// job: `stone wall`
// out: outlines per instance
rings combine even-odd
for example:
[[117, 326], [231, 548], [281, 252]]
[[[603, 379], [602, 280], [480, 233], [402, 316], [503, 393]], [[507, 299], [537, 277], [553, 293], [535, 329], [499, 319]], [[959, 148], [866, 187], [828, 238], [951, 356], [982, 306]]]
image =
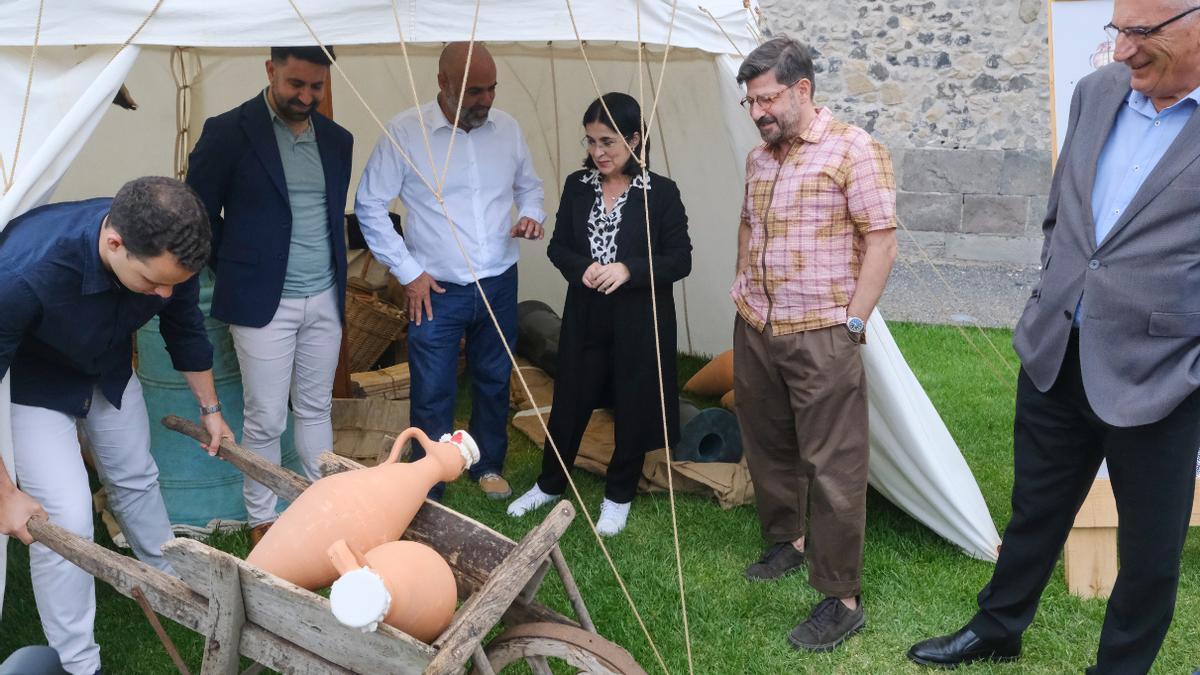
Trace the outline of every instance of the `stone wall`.
[[[1040, 228], [1052, 169], [1046, 0], [928, 0], [924, 2], [761, 0], [766, 33], [789, 35], [810, 44], [814, 53], [817, 105], [829, 106], [839, 118], [863, 127], [891, 149], [900, 187], [899, 210], [904, 225], [931, 254], [953, 258], [1035, 263], [1040, 246]], [[911, 242], [909, 235], [901, 234], [902, 244]]]

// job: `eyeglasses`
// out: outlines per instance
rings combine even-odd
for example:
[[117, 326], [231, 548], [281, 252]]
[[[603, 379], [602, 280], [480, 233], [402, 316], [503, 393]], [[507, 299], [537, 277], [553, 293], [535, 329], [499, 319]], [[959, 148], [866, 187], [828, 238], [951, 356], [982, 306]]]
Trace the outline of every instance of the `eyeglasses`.
[[742, 107], [748, 110], [752, 109], [756, 104], [763, 109], [769, 108], [784, 93], [789, 89], [796, 84], [795, 82], [784, 87], [775, 93], [756, 96], [747, 96], [740, 100], [739, 102]]
[[1110, 23], [1103, 27], [1110, 42], [1114, 44], [1121, 33], [1128, 39], [1138, 41], [1142, 40], [1161, 31], [1165, 27], [1200, 9], [1200, 6], [1196, 6], [1172, 17], [1152, 27], [1137, 26], [1122, 28]]
[[581, 146], [589, 150], [597, 146], [606, 151], [621, 145], [621, 139], [609, 137], [605, 137], [597, 140], [585, 136], [580, 139]]

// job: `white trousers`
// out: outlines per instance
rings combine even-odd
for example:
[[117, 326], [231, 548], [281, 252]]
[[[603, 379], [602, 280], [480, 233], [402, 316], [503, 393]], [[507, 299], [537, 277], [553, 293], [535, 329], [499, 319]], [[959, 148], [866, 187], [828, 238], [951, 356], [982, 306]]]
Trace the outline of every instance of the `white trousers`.
[[[158, 482], [158, 469], [150, 453], [150, 429], [142, 389], [137, 377], [131, 377], [123, 396], [120, 410], [112, 405], [97, 387], [93, 390], [91, 410], [83, 421], [97, 470], [107, 490], [109, 505], [138, 559], [170, 574], [176, 575], [161, 554], [161, 546], [173, 537]], [[86, 539], [93, 537], [93, 509], [86, 470], [82, 460], [74, 416], [48, 409], [14, 404], [12, 410], [15, 472], [19, 488], [40, 503], [54, 523]], [[75, 675], [93, 673], [100, 668], [100, 649], [94, 638], [95, 597], [94, 578], [40, 543], [30, 546], [30, 570], [36, 603], [48, 644], [58, 652], [65, 670]]]
[[[294, 442], [306, 474], [312, 481], [320, 477], [318, 456], [334, 447], [331, 414], [333, 381], [340, 353], [342, 327], [335, 287], [308, 298], [283, 298], [271, 322], [260, 328], [231, 325], [230, 329], [240, 365], [245, 405], [242, 445], [277, 465], [282, 461], [280, 439], [286, 427], [289, 395], [294, 419]], [[276, 496], [265, 486], [246, 477], [243, 492], [251, 526], [273, 521], [276, 517]]]

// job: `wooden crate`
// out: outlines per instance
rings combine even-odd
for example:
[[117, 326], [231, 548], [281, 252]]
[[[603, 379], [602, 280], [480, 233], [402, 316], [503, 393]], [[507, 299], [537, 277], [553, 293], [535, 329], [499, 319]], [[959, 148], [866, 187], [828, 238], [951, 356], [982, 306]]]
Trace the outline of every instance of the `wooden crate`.
[[[1118, 570], [1117, 549], [1117, 510], [1110, 480], [1103, 478], [1097, 478], [1077, 515], [1064, 549], [1064, 560], [1066, 579], [1070, 592], [1084, 598], [1102, 597], [1107, 598], [1111, 594]], [[1190, 526], [1200, 526], [1200, 479], [1196, 483], [1196, 497], [1193, 503]]]

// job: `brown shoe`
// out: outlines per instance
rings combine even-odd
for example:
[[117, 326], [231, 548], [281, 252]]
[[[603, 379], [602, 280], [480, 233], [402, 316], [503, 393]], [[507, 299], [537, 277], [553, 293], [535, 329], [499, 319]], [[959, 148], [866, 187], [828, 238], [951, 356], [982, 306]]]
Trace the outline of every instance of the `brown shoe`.
[[271, 522], [263, 523], [250, 529], [250, 548], [252, 549], [256, 547], [274, 523], [272, 520]]
[[480, 477], [478, 482], [481, 489], [488, 498], [495, 499], [505, 499], [511, 495], [511, 489], [507, 481], [501, 475], [494, 473], [489, 473]]

